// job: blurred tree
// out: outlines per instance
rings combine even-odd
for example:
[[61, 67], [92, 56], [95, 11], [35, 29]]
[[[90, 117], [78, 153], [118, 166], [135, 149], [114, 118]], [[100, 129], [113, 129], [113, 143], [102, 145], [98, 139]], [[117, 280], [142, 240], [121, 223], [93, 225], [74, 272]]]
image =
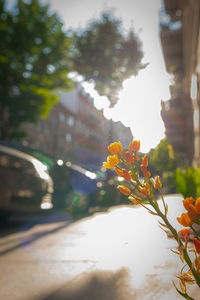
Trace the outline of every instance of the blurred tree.
[[123, 81], [132, 75], [136, 75], [140, 69], [144, 68], [147, 65], [141, 64], [141, 62], [143, 55], [141, 48], [141, 44], [133, 30], [130, 30], [127, 36], [122, 33], [121, 22], [119, 19], [115, 18], [108, 12], [103, 12], [100, 20], [91, 21], [84, 30], [80, 30], [74, 33], [74, 38], [71, 50], [72, 50], [71, 57], [74, 63], [75, 69], [78, 73], [82, 75], [86, 81], [92, 81], [94, 84], [96, 89], [100, 95], [107, 96], [110, 101], [112, 106], [118, 101], [118, 93], [122, 86]]
[[23, 137], [24, 133], [20, 127], [23, 122], [35, 122], [40, 116], [45, 118], [52, 106], [58, 99], [58, 88], [66, 89], [70, 87], [71, 83], [67, 76], [68, 70], [71, 70], [70, 61], [67, 57], [70, 39], [63, 30], [63, 25], [56, 14], [51, 14], [47, 5], [42, 5], [39, 0], [26, 1], [18, 0], [12, 9], [6, 9], [6, 1], [0, 0], [0, 15], [1, 19], [0, 34], [1, 38], [0, 55], [0, 139], [4, 140], [13, 139], [17, 140]]
[[162, 139], [156, 148], [151, 150], [150, 151], [148, 155], [150, 162], [150, 166], [152, 173], [156, 173], [160, 175], [162, 175], [163, 172], [168, 171], [175, 171], [175, 170], [177, 166], [177, 161], [172, 147], [168, 142], [167, 138], [163, 138], [165, 139]]
[[175, 171], [178, 165], [179, 161], [178, 161], [176, 156], [175, 155], [172, 147], [168, 142], [167, 138], [163, 138], [160, 142], [156, 148], [151, 150], [150, 151], [148, 155], [150, 161], [149, 168], [152, 174], [155, 175], [160, 175], [162, 178], [163, 188], [163, 192], [166, 193], [174, 193], [176, 192], [176, 188]]
[[183, 169], [179, 169], [177, 168], [175, 172], [175, 178], [177, 187], [177, 191], [183, 195], [185, 199], [187, 197], [192, 197], [196, 198], [200, 196], [200, 168], [191, 167], [187, 167]]

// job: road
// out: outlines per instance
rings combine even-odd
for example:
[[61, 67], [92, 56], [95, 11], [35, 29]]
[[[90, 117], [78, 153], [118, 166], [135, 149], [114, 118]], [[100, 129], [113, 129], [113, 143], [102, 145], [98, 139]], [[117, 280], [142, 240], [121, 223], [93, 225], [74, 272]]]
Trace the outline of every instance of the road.
[[[157, 217], [151, 215], [142, 208], [135, 208], [131, 206], [114, 207], [105, 213], [100, 213], [73, 223], [67, 214], [62, 212], [29, 221], [21, 228], [16, 231], [1, 234], [0, 241], [0, 299], [9, 300], [91, 300], [130, 300], [175, 300], [182, 299], [175, 290], [172, 284], [172, 280], [181, 268], [182, 264], [178, 256], [171, 252], [171, 248], [175, 247], [175, 241], [166, 237], [165, 233], [158, 227]], [[182, 212], [181, 198], [177, 194], [166, 198], [169, 204], [171, 222], [179, 229], [180, 227], [175, 219]], [[195, 300], [200, 300], [199, 288], [190, 288]]]

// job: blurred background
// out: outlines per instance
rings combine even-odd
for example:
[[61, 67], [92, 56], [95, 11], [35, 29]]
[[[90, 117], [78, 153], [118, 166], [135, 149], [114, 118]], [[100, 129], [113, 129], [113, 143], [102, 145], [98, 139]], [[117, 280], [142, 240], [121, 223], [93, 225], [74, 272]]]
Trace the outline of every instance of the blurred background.
[[[172, 279], [179, 280], [173, 275], [183, 268], [177, 256], [169, 250], [176, 247], [172, 238], [165, 235], [158, 225], [157, 218], [131, 203], [115, 188], [125, 180], [112, 170], [101, 167], [108, 154], [107, 146], [111, 143], [120, 141], [125, 149], [133, 139], [142, 141], [139, 156], [147, 155], [149, 160], [149, 170], [153, 176], [159, 175], [163, 183], [163, 190], [166, 202], [169, 207], [168, 219], [178, 231], [181, 227], [176, 218], [183, 212], [182, 198], [187, 196], [200, 197], [200, 88], [200, 0], [194, 0], [35, 0], [0, 0], [0, 262], [2, 273], [0, 277], [0, 298], [5, 300], [100, 299], [117, 300], [180, 299], [172, 283]], [[194, 300], [200, 299], [199, 289], [188, 288]]]
[[134, 139], [141, 140], [141, 155], [145, 154], [149, 157], [152, 174], [162, 176], [165, 194], [180, 193], [185, 196], [189, 195], [200, 196], [200, 132], [199, 109], [200, 94], [199, 90], [200, 54], [200, 2], [187, 0], [119, 1], [115, 0], [94, 2], [90, 0], [78, 1], [0, 0], [1, 43], [0, 48], [0, 209], [2, 217], [21, 212], [26, 213], [45, 211], [60, 210], [68, 212], [74, 220], [115, 205], [128, 203], [125, 197], [116, 190], [116, 184], [123, 180], [101, 166], [108, 153], [106, 145], [119, 140], [125, 148]]

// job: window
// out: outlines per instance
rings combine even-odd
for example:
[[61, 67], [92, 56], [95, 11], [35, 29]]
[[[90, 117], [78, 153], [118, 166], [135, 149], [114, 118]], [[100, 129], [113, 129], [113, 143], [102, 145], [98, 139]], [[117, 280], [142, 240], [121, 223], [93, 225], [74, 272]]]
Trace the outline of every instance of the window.
[[69, 144], [70, 141], [71, 143], [72, 137], [70, 133], [67, 133], [66, 136], [66, 140]]
[[198, 107], [194, 109], [194, 114], [193, 116], [194, 120], [194, 128], [197, 129], [199, 128], [199, 111]]
[[59, 118], [61, 122], [65, 121], [65, 117], [64, 113], [60, 113], [59, 116]]
[[71, 128], [74, 124], [74, 117], [73, 116], [69, 116], [69, 118], [67, 119], [67, 123]]
[[191, 80], [191, 84], [190, 95], [193, 101], [194, 100], [197, 98], [198, 88], [198, 83], [196, 74], [193, 74]]

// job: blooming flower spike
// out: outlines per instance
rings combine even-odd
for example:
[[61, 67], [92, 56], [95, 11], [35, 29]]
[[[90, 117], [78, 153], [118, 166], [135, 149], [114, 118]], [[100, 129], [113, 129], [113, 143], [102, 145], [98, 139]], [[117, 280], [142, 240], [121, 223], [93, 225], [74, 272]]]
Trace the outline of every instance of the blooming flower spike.
[[[183, 200], [183, 205], [186, 210], [177, 220], [182, 226], [187, 227], [177, 232], [175, 228], [171, 225], [167, 215], [168, 211], [168, 206], [164, 199], [161, 189], [163, 184], [158, 176], [151, 178], [151, 174], [148, 169], [149, 163], [147, 155], [141, 156], [141, 153], [137, 153], [140, 149], [140, 141], [133, 140], [128, 147], [123, 149], [120, 141], [112, 143], [108, 146], [108, 149], [111, 154], [107, 157], [107, 161], [103, 163], [103, 166], [109, 169], [115, 168], [114, 169], [117, 175], [121, 177], [119, 181], [124, 180], [126, 186], [118, 184], [117, 189], [130, 200], [133, 204], [140, 205], [146, 209], [151, 214], [161, 218], [161, 223], [159, 220], [162, 229], [167, 233], [168, 237], [172, 237], [176, 240], [178, 244], [175, 250], [171, 250], [180, 256], [182, 262], [186, 263], [182, 269], [181, 268], [180, 276], [178, 276], [181, 290], [175, 287], [180, 295], [181, 295], [185, 298], [193, 300], [187, 293], [187, 285], [195, 283], [195, 281], [200, 288], [200, 236], [197, 230], [191, 225], [196, 224], [200, 224], [200, 197], [195, 200], [193, 197], [188, 197]], [[190, 259], [189, 254], [190, 248], [188, 245], [192, 240], [194, 245], [192, 250], [195, 255], [193, 260]], [[161, 201], [157, 201], [157, 194], [161, 195]], [[187, 271], [184, 267], [188, 267]]]

